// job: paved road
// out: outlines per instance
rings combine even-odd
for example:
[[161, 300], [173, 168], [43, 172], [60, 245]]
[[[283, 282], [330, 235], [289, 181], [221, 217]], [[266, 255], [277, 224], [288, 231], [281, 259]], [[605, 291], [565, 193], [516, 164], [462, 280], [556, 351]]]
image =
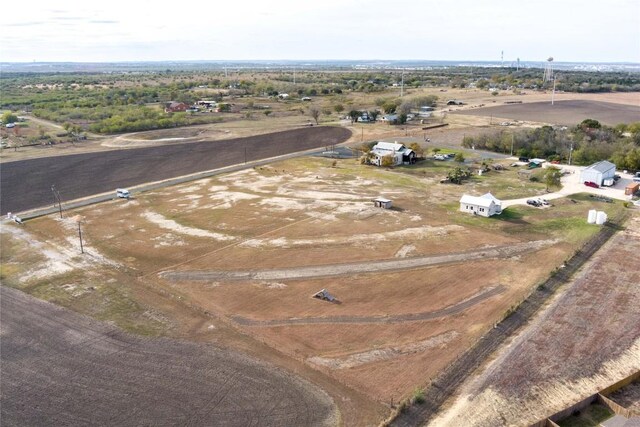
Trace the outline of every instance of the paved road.
[[213, 346], [166, 339], [141, 338], [127, 334], [108, 324], [93, 320], [7, 287], [0, 286], [0, 335], [2, 339], [0, 358], [2, 372], [0, 417], [4, 426], [37, 426], [142, 425], [165, 426], [172, 425], [205, 426], [326, 426], [337, 424], [335, 408], [329, 397], [318, 388], [278, 369], [272, 368], [235, 352], [220, 349]]
[[[541, 198], [552, 200], [570, 196], [579, 193], [588, 193], [594, 196], [600, 196], [625, 201], [631, 200], [629, 196], [625, 195], [625, 187], [632, 182], [632, 175], [627, 173], [617, 172], [622, 177], [613, 187], [606, 187], [594, 188], [586, 186], [580, 181], [580, 172], [586, 168], [581, 166], [555, 165], [561, 169], [572, 173], [562, 176], [561, 181], [562, 187], [559, 191], [545, 194]], [[510, 206], [519, 205], [527, 205], [527, 200], [540, 198], [536, 196], [502, 201], [502, 208], [504, 209]]]
[[149, 182], [162, 180], [256, 160], [337, 144], [347, 140], [352, 133], [347, 129], [338, 127], [312, 127], [244, 138], [111, 151], [34, 159], [4, 163], [0, 167], [0, 214], [23, 211], [54, 204], [54, 197], [50, 186], [55, 185], [63, 201], [75, 199], [114, 190], [119, 187], [128, 187]]

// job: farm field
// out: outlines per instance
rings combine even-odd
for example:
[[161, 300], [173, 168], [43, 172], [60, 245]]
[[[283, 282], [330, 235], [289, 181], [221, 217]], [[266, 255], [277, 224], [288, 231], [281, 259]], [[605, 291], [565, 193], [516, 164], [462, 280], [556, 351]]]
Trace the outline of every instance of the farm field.
[[[587, 210], [597, 208], [614, 217], [623, 207], [618, 203], [605, 204], [582, 195], [556, 201], [552, 208], [512, 207], [499, 220], [474, 217], [457, 212], [460, 194], [493, 191], [499, 198], [523, 193], [544, 194], [544, 184], [530, 185], [525, 191], [514, 170], [496, 171], [459, 186], [438, 183], [451, 163], [427, 161], [411, 167], [388, 170], [360, 165], [355, 161], [304, 157], [144, 193], [131, 200], [119, 200], [66, 212], [64, 220], [52, 215], [27, 222], [23, 227], [2, 226], [2, 279], [5, 284], [99, 319], [111, 320], [126, 330], [153, 336], [164, 335], [224, 345], [276, 363], [321, 386], [334, 399], [346, 425], [365, 425], [384, 418], [385, 409], [424, 385], [504, 315], [599, 228], [584, 222]], [[371, 199], [380, 195], [393, 199], [394, 210], [375, 209]], [[324, 288], [337, 298], [335, 304], [310, 297]], [[85, 255], [78, 254], [77, 221], [82, 223]], [[235, 272], [252, 272], [252, 276], [231, 277]], [[299, 273], [277, 276], [278, 271]]]
[[550, 102], [530, 102], [486, 107], [457, 111], [456, 114], [480, 116], [493, 116], [493, 120], [507, 119], [522, 120], [555, 124], [559, 125], [572, 126], [587, 118], [591, 118], [611, 126], [621, 123], [629, 123], [637, 121], [640, 116], [640, 99], [637, 105], [628, 105], [606, 102], [587, 100], [558, 100], [552, 106]]
[[209, 345], [168, 339], [152, 339], [128, 334], [107, 323], [97, 321], [32, 297], [22, 292], [2, 286], [0, 290], [2, 347], [2, 405], [0, 413], [4, 425], [28, 425], [129, 424], [133, 418], [138, 423], [153, 425], [179, 424], [241, 426], [253, 425], [266, 426], [299, 425], [334, 426], [338, 421], [338, 412], [330, 397], [319, 389], [293, 375], [235, 352]]
[[[558, 294], [530, 325], [502, 349], [482, 372], [467, 381], [457, 398], [429, 425], [440, 426], [457, 425], [484, 426], [528, 424], [544, 418], [620, 380], [640, 369], [640, 338], [637, 326], [640, 321], [640, 310], [638, 306], [640, 274], [634, 263], [640, 246], [640, 218], [637, 214], [626, 223], [624, 228], [607, 243], [564, 291]], [[630, 387], [627, 399], [620, 400], [631, 407], [636, 399], [634, 388]]]
[[350, 130], [336, 127], [318, 127], [291, 130], [278, 133], [220, 141], [195, 142], [187, 145], [174, 145], [140, 148], [132, 150], [115, 150], [99, 153], [88, 153], [69, 156], [48, 157], [4, 163], [0, 170], [1, 178], [1, 213], [18, 212], [52, 204], [51, 184], [55, 186], [65, 200], [71, 200], [113, 190], [119, 187], [126, 187], [186, 175], [250, 161], [258, 160], [316, 148], [321, 148], [344, 141], [350, 137]]

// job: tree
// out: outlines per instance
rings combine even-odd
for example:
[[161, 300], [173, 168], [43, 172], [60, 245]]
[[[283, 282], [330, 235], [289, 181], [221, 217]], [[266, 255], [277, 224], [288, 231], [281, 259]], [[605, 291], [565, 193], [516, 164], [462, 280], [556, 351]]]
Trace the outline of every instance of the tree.
[[585, 119], [580, 123], [580, 127], [584, 130], [589, 129], [599, 129], [602, 127], [601, 126], [600, 122], [594, 119]]
[[384, 167], [392, 167], [394, 164], [395, 160], [393, 155], [389, 154], [382, 157], [381, 162], [381, 166]]
[[462, 152], [457, 152], [454, 158], [454, 161], [461, 163], [463, 163], [465, 160], [465, 158]]
[[414, 142], [409, 145], [409, 147], [410, 149], [415, 152], [416, 156], [422, 158], [424, 154], [424, 151], [422, 147], [416, 142]]
[[271, 110], [265, 110], [263, 113], [264, 115], [268, 117], [272, 112]]
[[18, 122], [18, 118], [15, 114], [10, 111], [6, 111], [6, 112], [2, 114], [2, 124], [6, 124]]
[[368, 114], [370, 118], [371, 121], [375, 122], [380, 113], [380, 111], [376, 110], [372, 110], [374, 111], [369, 111]]
[[463, 180], [469, 178], [471, 175], [470, 171], [462, 169], [463, 168], [457, 167], [448, 172], [447, 177], [450, 182], [457, 184], [461, 184]]
[[310, 107], [309, 110], [309, 115], [315, 120], [316, 124], [317, 126], [321, 112], [318, 108], [314, 107]]
[[551, 186], [556, 188], [560, 187], [561, 183], [562, 172], [559, 168], [553, 167], [548, 167], [544, 176], [544, 180], [546, 185], [546, 188], [548, 191]]
[[360, 111], [356, 110], [351, 110], [348, 114], [351, 120], [351, 124], [352, 123], [356, 122], [358, 118], [362, 115]]
[[387, 114], [391, 114], [395, 112], [399, 104], [399, 102], [394, 100], [386, 100], [381, 106], [381, 107], [384, 111]]
[[333, 108], [335, 112], [339, 113], [343, 111], [344, 111], [344, 106], [341, 104], [336, 104]]

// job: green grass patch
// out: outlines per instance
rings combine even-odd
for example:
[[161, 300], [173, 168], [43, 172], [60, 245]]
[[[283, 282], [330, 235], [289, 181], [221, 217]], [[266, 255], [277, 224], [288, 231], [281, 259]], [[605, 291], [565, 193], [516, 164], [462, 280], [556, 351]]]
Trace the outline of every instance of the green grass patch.
[[600, 423], [612, 417], [614, 413], [606, 407], [600, 404], [593, 404], [578, 413], [577, 413], [557, 422], [558, 425], [562, 427], [596, 427], [600, 425]]
[[583, 242], [594, 235], [599, 231], [600, 227], [596, 225], [587, 223], [586, 217], [577, 217], [555, 218], [538, 221], [534, 223], [529, 227], [532, 232], [544, 234], [550, 237], [560, 237], [572, 243], [578, 243]]

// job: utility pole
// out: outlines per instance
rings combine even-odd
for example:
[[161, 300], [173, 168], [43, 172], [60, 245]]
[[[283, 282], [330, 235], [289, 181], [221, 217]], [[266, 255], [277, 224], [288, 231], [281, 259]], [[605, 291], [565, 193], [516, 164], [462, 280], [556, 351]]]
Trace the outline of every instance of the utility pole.
[[79, 239], [81, 252], [82, 254], [84, 253], [83, 246], [82, 236], [81, 225], [81, 221], [78, 221], [78, 227]]
[[510, 156], [513, 156], [514, 140], [514, 135], [512, 132], [511, 145], [511, 149]]
[[400, 97], [403, 97], [404, 78], [404, 69], [402, 70], [401, 85], [401, 92]]
[[62, 219], [63, 217], [61, 204], [61, 200], [59, 192], [55, 187], [55, 185], [52, 185], [51, 189], [53, 193], [54, 197], [54, 208], [55, 206], [55, 201], [57, 200], [59, 210], [60, 218]]
[[572, 163], [572, 158], [573, 144], [573, 140], [571, 143], [570, 150], [569, 161], [569, 165], [573, 164]]

